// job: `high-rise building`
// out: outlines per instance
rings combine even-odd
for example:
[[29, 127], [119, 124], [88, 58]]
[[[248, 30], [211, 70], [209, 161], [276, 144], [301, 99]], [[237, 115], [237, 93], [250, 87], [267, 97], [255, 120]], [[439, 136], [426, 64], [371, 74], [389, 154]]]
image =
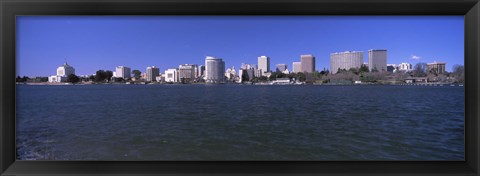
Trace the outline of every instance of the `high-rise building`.
[[158, 67], [152, 66], [151, 67], [147, 67], [146, 70], [146, 81], [152, 81], [150, 82], [156, 81], [156, 77], [160, 74], [160, 71]]
[[131, 78], [131, 69], [129, 67], [121, 66], [117, 66], [116, 69], [116, 76], [124, 79], [127, 79]]
[[276, 72], [285, 72], [283, 71], [287, 70], [287, 65], [285, 64], [277, 64], [276, 67]]
[[301, 71], [304, 72], [309, 73], [313, 73], [315, 70], [315, 57], [313, 55], [309, 54], [307, 55], [302, 55], [300, 56], [301, 62]]
[[293, 62], [292, 65], [292, 72], [295, 73], [301, 72], [301, 62]]
[[200, 65], [198, 68], [198, 70], [197, 77], [201, 77], [204, 76], [205, 68], [205, 66], [204, 65]]
[[407, 72], [413, 70], [412, 64], [408, 63], [402, 63], [398, 65], [400, 71], [405, 71]]
[[262, 76], [266, 76], [265, 75], [266, 72], [270, 72], [270, 58], [266, 56], [261, 56], [259, 57], [258, 58], [258, 69], [261, 70]]
[[428, 63], [427, 66], [427, 72], [429, 72], [439, 74], [444, 74], [445, 72], [446, 63], [444, 62], [436, 62], [436, 61], [432, 63]]
[[192, 64], [186, 64], [182, 65], [179, 65], [178, 73], [179, 77], [179, 81], [183, 83], [189, 83], [194, 82], [196, 76], [195, 71], [196, 65]]
[[225, 63], [222, 59], [209, 56], [207, 56], [205, 60], [205, 79], [207, 83], [222, 83], [225, 81], [224, 76], [225, 67]]
[[368, 50], [368, 56], [369, 70], [371, 71], [376, 69], [378, 71], [387, 71], [387, 50], [383, 49], [374, 49], [376, 50], [370, 49], [372, 50]]
[[58, 74], [54, 75], [53, 75], [48, 78], [49, 80], [49, 82], [66, 82], [69, 74], [75, 74], [75, 69], [66, 62], [65, 63], [57, 68], [56, 73]]
[[167, 69], [165, 72], [165, 82], [174, 82], [172, 83], [178, 82], [178, 74], [177, 69]]
[[344, 51], [346, 52], [342, 52], [332, 53], [330, 55], [330, 73], [335, 74], [337, 73], [339, 69], [344, 70], [342, 69], [348, 70], [352, 68], [360, 68], [363, 63], [363, 51]]

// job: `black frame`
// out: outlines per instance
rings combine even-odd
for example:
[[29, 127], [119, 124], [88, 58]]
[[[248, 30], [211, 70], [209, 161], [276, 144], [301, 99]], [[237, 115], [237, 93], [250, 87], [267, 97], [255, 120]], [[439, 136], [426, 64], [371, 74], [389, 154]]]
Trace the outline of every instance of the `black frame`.
[[[161, 0], [106, 0], [100, 1], [82, 0], [0, 0], [0, 40], [0, 115], [0, 175], [160, 175], [296, 175], [300, 174], [307, 175], [451, 175], [480, 176], [480, 134], [479, 109], [480, 57], [480, 5], [479, 0], [275, 0]], [[233, 161], [229, 162], [205, 161], [186, 162], [182, 161], [166, 162], [167, 161], [151, 162], [141, 161], [137, 162], [123, 161], [110, 162], [104, 161], [16, 161], [15, 150], [15, 19], [16, 15], [465, 15], [465, 68], [466, 72], [465, 95], [465, 161], [424, 161], [420, 162], [394, 161], [386, 162], [374, 161], [324, 162], [302, 161], [293, 162], [281, 161], [255, 162]]]

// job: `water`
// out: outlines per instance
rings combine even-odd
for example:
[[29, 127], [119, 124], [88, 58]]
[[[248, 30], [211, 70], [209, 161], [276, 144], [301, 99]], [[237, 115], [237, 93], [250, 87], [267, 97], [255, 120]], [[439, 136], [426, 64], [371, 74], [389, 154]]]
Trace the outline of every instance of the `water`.
[[19, 160], [283, 160], [464, 160], [464, 87], [402, 86], [264, 86], [240, 85], [101, 85], [47, 86], [17, 85], [17, 155]]

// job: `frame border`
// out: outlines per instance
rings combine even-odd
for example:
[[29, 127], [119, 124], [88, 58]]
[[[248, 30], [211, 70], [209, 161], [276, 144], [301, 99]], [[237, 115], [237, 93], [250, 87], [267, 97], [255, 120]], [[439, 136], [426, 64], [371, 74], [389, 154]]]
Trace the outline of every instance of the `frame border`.
[[[104, 0], [100, 1], [86, 0], [0, 0], [0, 121], [0, 175], [144, 175], [295, 175], [426, 175], [451, 175], [480, 176], [480, 154], [479, 115], [480, 51], [480, 5], [479, 0], [338, 0], [228, 0], [121, 0]], [[465, 161], [340, 161], [336, 162], [292, 161], [228, 161], [224, 162], [216, 161], [111, 161], [16, 161], [15, 152], [15, 30], [15, 18], [19, 15], [465, 15], [465, 68], [466, 72], [465, 95]]]

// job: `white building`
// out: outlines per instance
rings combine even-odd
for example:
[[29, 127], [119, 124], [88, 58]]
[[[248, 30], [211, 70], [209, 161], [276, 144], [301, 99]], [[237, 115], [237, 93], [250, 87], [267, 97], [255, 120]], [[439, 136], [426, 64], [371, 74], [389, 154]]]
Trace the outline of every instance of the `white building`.
[[225, 63], [222, 59], [209, 56], [207, 56], [205, 60], [205, 79], [207, 83], [223, 83], [225, 80], [224, 72], [225, 70]]
[[146, 81], [150, 81], [151, 82], [156, 81], [156, 77], [160, 74], [159, 68], [154, 66], [150, 66], [152, 67], [147, 67], [146, 70]]
[[59, 66], [56, 71], [57, 74], [49, 77], [49, 82], [66, 82], [69, 74], [75, 74], [75, 69], [66, 62], [65, 61], [64, 65]]
[[266, 56], [261, 56], [259, 57], [258, 58], [258, 69], [262, 73], [262, 77], [263, 75], [264, 77], [266, 72], [270, 72], [270, 58]]
[[377, 50], [370, 49], [372, 50], [368, 50], [368, 59], [369, 71], [371, 71], [375, 69], [378, 71], [387, 71], [387, 50], [383, 49], [375, 49]]
[[165, 82], [165, 74], [161, 74], [157, 76], [155, 77], [157, 78], [155, 78], [157, 82]]
[[179, 82], [178, 79], [179, 81], [178, 77], [178, 73], [177, 69], [167, 69], [165, 72], [165, 82], [172, 82], [174, 83]]
[[295, 73], [301, 72], [301, 62], [293, 62], [292, 65], [292, 70], [293, 68], [292, 72]]
[[400, 71], [406, 71], [404, 72], [412, 71], [413, 69], [412, 64], [408, 63], [402, 63], [398, 65]]
[[225, 75], [228, 80], [232, 80], [235, 79], [236, 75], [237, 76], [234, 66], [230, 67], [232, 68], [228, 68], [225, 72]]
[[116, 77], [123, 78], [123, 79], [127, 79], [131, 78], [131, 69], [129, 67], [121, 66], [117, 66], [116, 69], [115, 73]]
[[351, 68], [360, 68], [363, 62], [363, 55], [364, 55], [363, 51], [346, 51], [344, 52], [331, 53], [330, 56], [330, 71], [333, 75], [337, 73], [339, 69], [343, 69], [348, 70]]

